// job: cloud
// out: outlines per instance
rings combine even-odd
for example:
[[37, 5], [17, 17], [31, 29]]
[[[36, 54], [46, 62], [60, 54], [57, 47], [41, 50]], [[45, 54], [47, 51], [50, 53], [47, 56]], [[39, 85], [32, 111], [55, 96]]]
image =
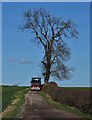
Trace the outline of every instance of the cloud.
[[31, 60], [25, 58], [17, 59], [14, 57], [9, 58], [9, 61], [12, 62], [16, 62], [20, 64], [31, 64], [32, 63]]
[[23, 59], [19, 59], [18, 62], [20, 64], [31, 64], [31, 61], [27, 59], [21, 58]]
[[10, 60], [8, 61], [12, 62], [16, 62], [16, 58], [14, 57], [12, 57], [8, 59]]

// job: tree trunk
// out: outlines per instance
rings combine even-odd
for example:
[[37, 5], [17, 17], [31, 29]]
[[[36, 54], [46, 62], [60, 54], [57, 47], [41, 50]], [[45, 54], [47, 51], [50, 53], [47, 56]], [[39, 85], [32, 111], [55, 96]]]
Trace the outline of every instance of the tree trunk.
[[49, 45], [49, 42], [48, 44], [48, 49], [45, 50], [46, 62], [46, 68], [45, 66], [46, 69], [44, 78], [44, 82], [47, 83], [49, 82], [50, 75], [51, 63], [51, 49]]
[[47, 71], [44, 79], [44, 83], [48, 83], [49, 81], [50, 73], [48, 72]]
[[49, 82], [50, 74], [50, 64], [51, 63], [47, 64], [46, 73], [45, 72], [44, 82], [47, 83]]

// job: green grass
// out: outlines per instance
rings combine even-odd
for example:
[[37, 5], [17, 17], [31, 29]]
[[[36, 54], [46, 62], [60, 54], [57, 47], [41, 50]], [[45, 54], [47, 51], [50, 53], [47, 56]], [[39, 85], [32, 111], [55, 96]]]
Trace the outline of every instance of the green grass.
[[2, 86], [2, 111], [4, 111], [7, 106], [10, 105], [12, 100], [15, 99], [15, 95], [14, 94], [19, 91], [23, 90], [27, 87], [25, 87], [11, 86]]
[[3, 106], [0, 105], [2, 107], [2, 111], [0, 111], [0, 112], [4, 112], [2, 116], [4, 118], [16, 118], [16, 116], [20, 110], [21, 108], [21, 107], [25, 101], [25, 93], [27, 93], [30, 89], [30, 87], [26, 87], [22, 86], [18, 87], [20, 86], [0, 86], [0, 94], [1, 92], [0, 96], [2, 99], [2, 103], [1, 101], [2, 105]]
[[16, 118], [17, 114], [20, 112], [21, 108], [21, 107], [25, 101], [25, 97], [24, 94], [28, 92], [30, 89], [29, 87], [28, 89], [24, 89], [20, 91], [15, 93], [14, 95], [15, 99], [13, 99], [17, 102], [13, 103], [13, 101], [11, 105], [10, 104], [11, 110], [7, 112], [3, 115], [3, 118]]
[[[61, 104], [52, 100], [50, 96], [48, 94], [41, 92], [40, 95], [44, 97], [47, 101], [48, 103], [59, 109], [63, 110], [67, 112], [73, 113], [81, 118], [87, 118], [92, 119], [92, 116], [84, 113], [73, 107], [68, 106], [64, 104]], [[70, 87], [69, 89], [71, 89]]]

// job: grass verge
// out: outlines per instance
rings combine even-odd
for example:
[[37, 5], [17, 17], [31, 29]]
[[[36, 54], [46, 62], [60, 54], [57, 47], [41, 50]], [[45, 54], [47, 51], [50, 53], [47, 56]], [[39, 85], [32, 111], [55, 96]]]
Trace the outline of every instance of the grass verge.
[[18, 92], [17, 92], [14, 94], [14, 98], [11, 103], [11, 105], [10, 105], [6, 108], [4, 112], [2, 112], [2, 119], [5, 118], [16, 118], [16, 116], [20, 110], [22, 105], [23, 105], [23, 104], [25, 100], [25, 95], [30, 89], [31, 88], [27, 88], [22, 90]]
[[47, 102], [57, 108], [65, 111], [68, 112], [72, 113], [80, 117], [81, 118], [87, 118], [91, 120], [92, 119], [92, 115], [87, 115], [89, 114], [84, 113], [73, 107], [68, 106], [63, 104], [61, 104], [57, 102], [52, 100], [51, 96], [46, 93], [42, 92], [40, 92], [40, 95], [44, 97], [47, 101]]
[[2, 112], [10, 105], [11, 105], [13, 99], [15, 99], [15, 96], [16, 92], [21, 91], [27, 88], [28, 87], [22, 86], [2, 86], [2, 111], [0, 111], [1, 112]]

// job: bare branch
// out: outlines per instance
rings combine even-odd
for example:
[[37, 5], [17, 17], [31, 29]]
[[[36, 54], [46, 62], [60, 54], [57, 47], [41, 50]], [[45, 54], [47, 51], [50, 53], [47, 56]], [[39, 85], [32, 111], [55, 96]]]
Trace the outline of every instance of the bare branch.
[[24, 24], [19, 28], [24, 31], [24, 30], [28, 31], [27, 30], [31, 31], [34, 36], [33, 38], [34, 42], [35, 40], [41, 44], [43, 46], [44, 50], [44, 56], [42, 61], [41, 61], [43, 69], [44, 76], [44, 80], [48, 82], [50, 75], [55, 76], [59, 79], [68, 79], [70, 74], [71, 69], [64, 64], [64, 62], [68, 60], [70, 58], [71, 54], [70, 48], [67, 45], [64, 40], [64, 38], [77, 38], [78, 34], [75, 24], [70, 20], [66, 21], [66, 22], [62, 20], [62, 18], [51, 15], [47, 10], [41, 8], [39, 9], [32, 9], [25, 12], [24, 13]]

